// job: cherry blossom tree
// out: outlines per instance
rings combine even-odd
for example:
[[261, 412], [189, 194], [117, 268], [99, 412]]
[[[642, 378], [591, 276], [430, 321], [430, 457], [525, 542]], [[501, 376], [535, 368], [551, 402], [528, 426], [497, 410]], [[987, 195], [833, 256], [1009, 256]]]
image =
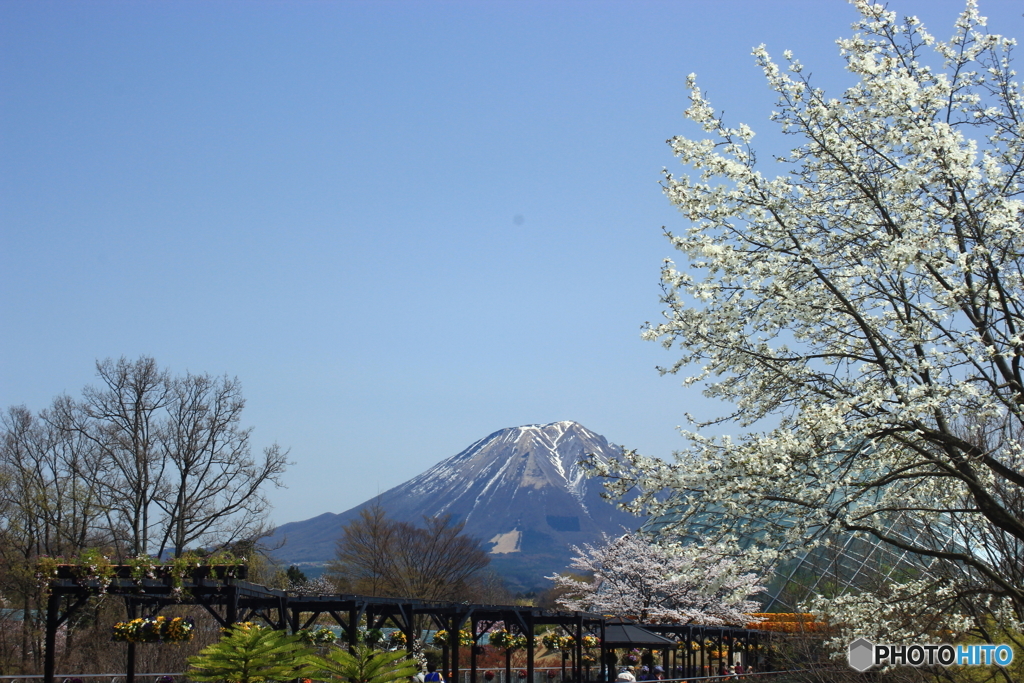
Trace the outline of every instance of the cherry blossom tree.
[[[968, 1], [949, 41], [936, 40], [916, 17], [902, 19], [880, 5], [854, 0], [859, 16], [853, 37], [836, 41], [847, 69], [859, 81], [837, 98], [828, 98], [789, 51], [780, 65], [760, 46], [753, 53], [778, 101], [771, 118], [795, 145], [775, 163], [780, 175], [762, 174], [748, 125], [728, 126], [690, 75], [690, 118], [705, 134], [668, 141], [688, 172], [665, 177], [664, 190], [688, 222], [667, 236], [684, 263], [666, 262], [662, 270], [664, 321], [648, 325], [643, 336], [681, 354], [663, 373], [676, 373], [734, 407], [713, 421], [696, 424], [675, 464], [629, 452], [623, 463], [592, 464], [614, 495], [640, 491], [629, 507], [650, 514], [684, 509], [680, 524], [713, 508], [726, 534], [756, 536], [768, 548], [804, 548], [833, 533], [854, 534], [918, 559], [923, 570], [892, 599], [911, 600], [955, 630], [996, 617], [1013, 629], [1024, 619], [1024, 580], [1018, 559], [1024, 554], [1024, 444], [1020, 437], [1024, 416], [1024, 208], [1024, 102], [1011, 65], [1012, 40], [988, 33], [974, 1]], [[910, 636], [878, 618], [879, 599], [862, 593], [831, 602], [848, 624]], [[739, 432], [732, 437], [707, 435], [711, 424]]]
[[758, 584], [758, 575], [750, 571], [751, 563], [740, 554], [729, 550], [724, 546], [711, 547], [695, 544], [683, 545], [653, 542], [639, 534], [626, 534], [597, 547], [588, 544], [581, 548], [575, 547], [571, 568], [592, 575], [590, 581], [564, 574], [547, 577], [565, 592], [558, 598], [558, 605], [566, 609], [632, 617], [643, 623], [667, 622], [705, 625], [744, 624], [752, 621], [750, 614], [759, 610], [760, 605], [748, 597], [763, 590]]

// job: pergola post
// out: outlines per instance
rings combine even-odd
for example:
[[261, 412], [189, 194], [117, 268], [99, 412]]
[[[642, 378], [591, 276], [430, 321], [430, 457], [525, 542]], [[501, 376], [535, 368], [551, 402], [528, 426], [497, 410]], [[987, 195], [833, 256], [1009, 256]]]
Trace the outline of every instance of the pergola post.
[[406, 638], [406, 642], [411, 658], [414, 658], [414, 642], [416, 639], [416, 635], [414, 606], [410, 604], [404, 608], [404, 613], [405, 625], [402, 630]]
[[55, 654], [56, 632], [59, 626], [59, 609], [61, 601], [61, 596], [53, 593], [52, 589], [47, 599], [45, 642], [44, 663], [44, 683], [54, 683], [55, 675]]
[[238, 620], [238, 587], [233, 585], [226, 586], [227, 595], [226, 616], [226, 620], [229, 626], [234, 625]]
[[354, 649], [358, 639], [358, 623], [361, 615], [359, 610], [354, 606], [349, 612], [348, 638], [350, 651], [354, 653]]
[[[130, 641], [127, 644], [126, 683], [135, 683], [136, 653], [134, 642]], [[125, 600], [126, 604], [127, 612], [129, 622], [136, 617], [136, 605], [127, 595]]]
[[471, 647], [471, 664], [470, 683], [477, 683], [477, 658], [478, 640], [479, 636], [477, 635], [478, 621], [475, 617], [471, 617], [470, 621], [473, 638], [473, 644]]
[[527, 683], [535, 683], [535, 641], [533, 613], [532, 612], [528, 614], [526, 621], [527, 659]]
[[583, 615], [577, 611], [576, 616], [576, 631], [574, 645], [574, 661], [573, 674], [575, 683], [582, 683], [583, 679], [582, 671], [583, 661], [583, 633], [584, 629], [583, 622]]
[[459, 671], [460, 631], [463, 618], [457, 609], [452, 618], [452, 628], [449, 632], [449, 640], [451, 644], [451, 675], [452, 681], [449, 683], [459, 683]]

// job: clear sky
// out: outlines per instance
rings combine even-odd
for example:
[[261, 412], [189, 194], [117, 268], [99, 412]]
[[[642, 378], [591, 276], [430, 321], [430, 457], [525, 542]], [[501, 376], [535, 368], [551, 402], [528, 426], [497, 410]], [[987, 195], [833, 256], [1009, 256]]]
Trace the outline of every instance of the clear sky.
[[[775, 56], [790, 48], [820, 83], [837, 95], [848, 82], [833, 40], [849, 34], [855, 10], [841, 0], [578, 1], [62, 2], [4, 0], [0, 12], [0, 402], [40, 410], [62, 391], [76, 396], [94, 377], [96, 358], [149, 355], [171, 370], [227, 374], [241, 378], [257, 447], [276, 441], [292, 450], [287, 489], [270, 492], [278, 524], [344, 510], [412, 477], [498, 428], [573, 419], [613, 441], [664, 458], [683, 445], [676, 431], [687, 411], [707, 416], [720, 409], [654, 369], [675, 356], [639, 338], [640, 326], [660, 316], [658, 268], [671, 252], [660, 229], [683, 224], [658, 187], [662, 168], [678, 169], [664, 140], [675, 134], [700, 134], [683, 120], [686, 75], [694, 71], [716, 107], [753, 127], [762, 150], [782, 143], [767, 121], [773, 100], [749, 52], [763, 42]], [[939, 37], [948, 37], [962, 1], [892, 0], [891, 8], [918, 16]], [[981, 0], [992, 30], [1024, 39], [1024, 2]]]

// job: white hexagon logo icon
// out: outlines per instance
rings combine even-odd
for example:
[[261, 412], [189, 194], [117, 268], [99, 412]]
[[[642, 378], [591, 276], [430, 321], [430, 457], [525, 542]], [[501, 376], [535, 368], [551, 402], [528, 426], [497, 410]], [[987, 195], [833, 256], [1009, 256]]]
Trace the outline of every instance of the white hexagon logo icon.
[[848, 657], [848, 662], [850, 667], [860, 672], [867, 671], [873, 664], [873, 657], [874, 645], [869, 641], [863, 638], [859, 638], [849, 644]]

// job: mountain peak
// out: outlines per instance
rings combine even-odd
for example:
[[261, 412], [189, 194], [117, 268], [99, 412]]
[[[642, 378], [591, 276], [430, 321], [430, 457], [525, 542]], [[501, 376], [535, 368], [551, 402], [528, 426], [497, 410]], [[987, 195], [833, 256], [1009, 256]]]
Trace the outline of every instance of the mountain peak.
[[[579, 460], [592, 453], [601, 458], [619, 458], [621, 449], [573, 420], [502, 428], [404, 483], [336, 517], [326, 560], [333, 556], [335, 539], [340, 536], [341, 526], [378, 500], [390, 517], [419, 525], [423, 518], [448, 514], [465, 524], [465, 532], [481, 539], [500, 571], [503, 557], [518, 569], [540, 572], [534, 576], [512, 580], [519, 588], [540, 586], [542, 575], [563, 570], [572, 554], [569, 546], [600, 542], [603, 533], [613, 534], [638, 526], [643, 521], [622, 512], [600, 497], [600, 483], [588, 480]], [[285, 545], [276, 555], [287, 562], [298, 559]], [[281, 527], [287, 532], [301, 522]]]

